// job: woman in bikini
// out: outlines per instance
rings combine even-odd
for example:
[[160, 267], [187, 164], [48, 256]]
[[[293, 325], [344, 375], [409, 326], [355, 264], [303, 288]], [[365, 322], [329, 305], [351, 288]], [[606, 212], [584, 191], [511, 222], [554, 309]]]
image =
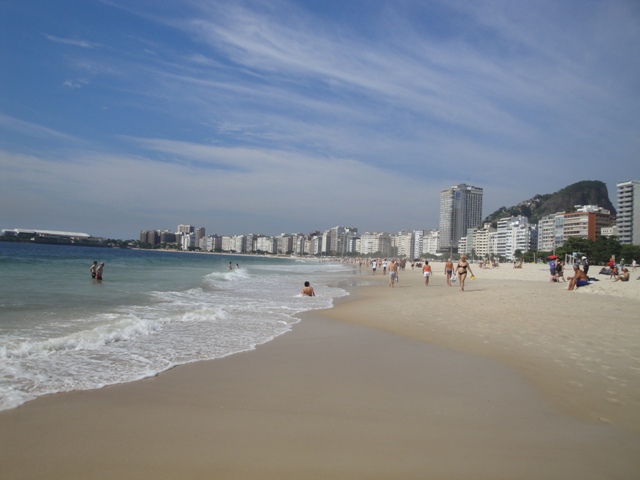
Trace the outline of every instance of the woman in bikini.
[[456, 270], [459, 283], [460, 283], [461, 291], [464, 291], [464, 285], [467, 274], [467, 271], [473, 275], [473, 273], [469, 264], [466, 260], [466, 256], [462, 255], [457, 265]]

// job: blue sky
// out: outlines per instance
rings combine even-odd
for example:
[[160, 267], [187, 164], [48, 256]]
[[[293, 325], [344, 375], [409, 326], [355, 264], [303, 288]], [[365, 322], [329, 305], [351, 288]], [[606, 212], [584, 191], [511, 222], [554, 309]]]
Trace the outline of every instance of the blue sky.
[[219, 234], [303, 232], [340, 225], [357, 226], [362, 231], [438, 228], [440, 190], [464, 182], [484, 188], [484, 215], [540, 193], [551, 193], [579, 180], [603, 180], [615, 205], [615, 183], [640, 178], [640, 5], [636, 0], [574, 1], [416, 1], [409, 0], [299, 1], [3, 0], [0, 9], [0, 228], [36, 228], [86, 232], [98, 236], [137, 239], [140, 229], [175, 229], [179, 223], [189, 223]]

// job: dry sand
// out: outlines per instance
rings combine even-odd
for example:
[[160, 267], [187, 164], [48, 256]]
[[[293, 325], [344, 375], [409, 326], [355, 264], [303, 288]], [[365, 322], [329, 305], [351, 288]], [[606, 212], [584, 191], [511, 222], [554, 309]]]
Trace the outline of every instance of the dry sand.
[[359, 280], [370, 283], [333, 309], [305, 316], [292, 332], [252, 351], [218, 360], [180, 367], [152, 379], [93, 391], [52, 395], [0, 414], [0, 478], [130, 479], [329, 479], [569, 479], [636, 478], [640, 477], [640, 444], [639, 281], [612, 284], [605, 281], [568, 293], [564, 284], [549, 284], [545, 267], [527, 264], [522, 270], [504, 268], [476, 271], [476, 281], [468, 281], [466, 293], [444, 285], [441, 265], [436, 263], [430, 287], [425, 287], [419, 271], [401, 271], [399, 284], [392, 290], [382, 276], [362, 275]]

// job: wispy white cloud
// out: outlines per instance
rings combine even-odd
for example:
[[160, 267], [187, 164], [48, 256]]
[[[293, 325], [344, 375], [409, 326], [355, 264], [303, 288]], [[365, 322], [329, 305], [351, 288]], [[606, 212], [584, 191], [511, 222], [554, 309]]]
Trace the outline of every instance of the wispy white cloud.
[[0, 128], [9, 131], [17, 133], [29, 137], [37, 137], [73, 141], [78, 141], [78, 139], [71, 135], [40, 125], [29, 122], [4, 114], [0, 111]]
[[68, 38], [64, 38], [49, 34], [44, 34], [47, 39], [53, 42], [82, 48], [91, 49], [99, 47], [99, 44], [94, 43], [84, 40]]

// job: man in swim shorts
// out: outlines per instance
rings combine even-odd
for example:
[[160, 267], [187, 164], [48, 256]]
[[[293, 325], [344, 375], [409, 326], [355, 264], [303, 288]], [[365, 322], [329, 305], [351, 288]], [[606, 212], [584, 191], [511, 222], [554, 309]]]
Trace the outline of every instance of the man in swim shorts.
[[388, 268], [390, 276], [390, 279], [389, 286], [393, 288], [396, 281], [397, 275], [397, 270], [398, 266], [395, 260], [393, 260], [389, 263]]
[[450, 258], [449, 258], [445, 265], [445, 271], [446, 281], [448, 286], [451, 286], [451, 278], [453, 271], [453, 263]]
[[573, 268], [574, 270], [574, 276], [568, 278], [569, 281], [568, 290], [574, 290], [575, 288], [585, 286], [589, 284], [588, 278], [584, 272], [580, 269], [579, 265], [574, 264]]

